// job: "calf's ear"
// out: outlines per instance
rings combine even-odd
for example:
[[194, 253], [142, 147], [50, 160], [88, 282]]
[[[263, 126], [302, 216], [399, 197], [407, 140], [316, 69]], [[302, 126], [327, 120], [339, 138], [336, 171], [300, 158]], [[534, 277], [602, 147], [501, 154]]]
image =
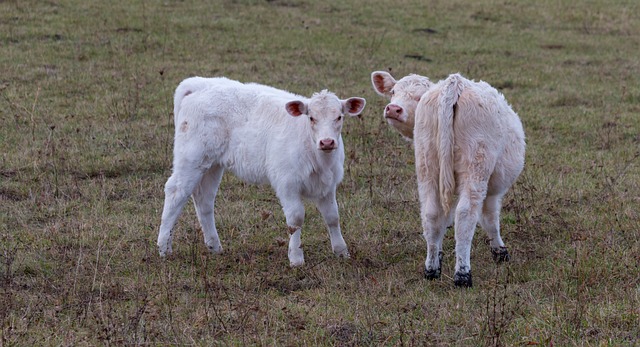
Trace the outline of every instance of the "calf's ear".
[[303, 114], [307, 114], [307, 106], [304, 102], [297, 100], [293, 101], [291, 101], [286, 103], [285, 107], [288, 113], [292, 116], [297, 117]]
[[357, 116], [363, 111], [367, 101], [363, 98], [357, 97], [353, 97], [346, 100], [341, 100], [342, 106], [342, 113], [347, 114], [351, 116]]
[[376, 71], [371, 74], [371, 78], [372, 84], [374, 89], [379, 95], [389, 97], [391, 96], [390, 92], [395, 85], [396, 81], [388, 72], [382, 71]]

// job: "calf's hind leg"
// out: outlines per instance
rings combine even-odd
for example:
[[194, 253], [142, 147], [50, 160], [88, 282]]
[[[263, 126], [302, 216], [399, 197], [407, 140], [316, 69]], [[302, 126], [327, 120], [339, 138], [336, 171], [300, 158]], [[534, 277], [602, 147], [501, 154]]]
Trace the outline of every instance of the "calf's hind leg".
[[456, 260], [454, 279], [454, 285], [461, 287], [472, 287], [472, 281], [470, 259], [470, 255], [473, 238], [486, 193], [487, 182], [462, 182], [463, 186], [461, 190], [458, 204], [456, 208], [455, 222]]
[[187, 168], [183, 167], [174, 167], [174, 171], [165, 185], [165, 198], [160, 228], [158, 236], [157, 244], [159, 248], [159, 254], [163, 257], [172, 253], [172, 230], [184, 206], [203, 174], [202, 170], [195, 166]]
[[430, 150], [433, 146], [423, 142], [418, 139], [415, 145], [416, 170], [420, 205], [420, 214], [423, 231], [423, 236], [427, 244], [427, 256], [425, 262], [425, 277], [430, 280], [440, 278], [441, 274], [441, 267], [443, 255], [442, 248], [442, 244], [447, 225], [450, 219], [445, 213], [440, 201], [438, 192], [437, 179], [434, 179], [436, 173], [428, 164], [438, 159], [434, 157], [434, 150]]
[[192, 197], [195, 205], [197, 216], [202, 228], [204, 236], [204, 240], [207, 247], [212, 253], [220, 253], [223, 251], [215, 224], [214, 209], [214, 205], [216, 196], [224, 170], [223, 168], [215, 165], [207, 170], [193, 192]]
[[427, 244], [427, 256], [425, 262], [425, 278], [431, 280], [440, 278], [443, 254], [442, 249], [442, 243], [446, 230], [447, 218], [440, 204], [439, 199], [435, 190], [430, 188], [425, 192], [423, 187], [419, 186], [421, 203], [421, 218], [423, 229], [423, 236]]

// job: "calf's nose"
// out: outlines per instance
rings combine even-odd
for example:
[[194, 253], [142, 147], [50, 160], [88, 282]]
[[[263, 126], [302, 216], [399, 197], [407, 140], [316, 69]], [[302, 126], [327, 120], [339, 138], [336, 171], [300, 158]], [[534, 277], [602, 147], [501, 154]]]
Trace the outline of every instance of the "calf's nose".
[[388, 118], [399, 119], [399, 118], [403, 111], [403, 109], [401, 106], [394, 104], [390, 104], [386, 106], [385, 111], [385, 116]]
[[335, 141], [332, 139], [324, 139], [320, 140], [320, 149], [323, 150], [330, 150], [335, 148]]

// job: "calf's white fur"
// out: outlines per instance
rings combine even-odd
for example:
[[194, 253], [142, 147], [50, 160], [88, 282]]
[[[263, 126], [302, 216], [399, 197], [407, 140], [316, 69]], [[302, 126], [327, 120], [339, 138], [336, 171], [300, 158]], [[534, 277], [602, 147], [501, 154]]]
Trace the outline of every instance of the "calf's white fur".
[[323, 217], [329, 232], [333, 253], [348, 258], [347, 246], [341, 233], [335, 189], [343, 177], [344, 150], [341, 134], [343, 115], [357, 116], [365, 107], [365, 99], [357, 97], [341, 100], [332, 93], [324, 90], [308, 98], [259, 84], [246, 84], [224, 78], [209, 78], [193, 77], [185, 80], [177, 87], [174, 100], [175, 129], [173, 171], [165, 186], [165, 200], [158, 240], [159, 253], [162, 257], [172, 252], [172, 228], [191, 194], [204, 235], [205, 243], [211, 252], [220, 253], [222, 248], [214, 221], [214, 202], [223, 173], [227, 169], [246, 182], [256, 184], [270, 184], [281, 202], [290, 235], [288, 254], [291, 266], [304, 265], [304, 257], [301, 245], [301, 230], [305, 213], [303, 199], [309, 199], [315, 203]]
[[503, 197], [522, 171], [524, 165], [525, 137], [520, 119], [501, 94], [487, 83], [471, 81], [456, 73], [435, 84], [426, 77], [417, 75], [409, 75], [397, 81], [387, 72], [377, 71], [372, 74], [372, 83], [376, 92], [391, 99], [390, 104], [385, 107], [384, 116], [403, 136], [414, 141], [416, 168], [424, 238], [427, 242], [427, 257], [425, 263], [425, 276], [430, 279], [441, 277], [442, 241], [447, 227], [451, 222], [451, 218], [455, 217], [456, 260], [454, 282], [457, 286], [472, 286], [470, 258], [471, 243], [478, 221], [488, 236], [495, 261], [509, 261], [509, 254], [500, 235], [499, 216]]

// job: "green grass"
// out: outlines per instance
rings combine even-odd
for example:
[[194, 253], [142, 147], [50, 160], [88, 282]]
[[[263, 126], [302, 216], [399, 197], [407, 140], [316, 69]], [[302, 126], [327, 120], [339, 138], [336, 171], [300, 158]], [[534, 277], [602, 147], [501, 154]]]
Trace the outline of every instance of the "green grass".
[[[0, 345], [416, 345], [490, 345], [619, 346], [640, 344], [640, 246], [638, 241], [640, 194], [640, 5], [633, 1], [416, 1], [221, 0], [213, 2], [153, 1], [59, 1], [0, 1]], [[338, 191], [342, 227], [353, 258], [341, 261], [331, 254], [328, 236], [317, 211], [309, 204], [304, 231], [306, 266], [289, 269], [287, 255], [287, 230], [278, 200], [268, 187], [253, 187], [225, 175], [217, 201], [217, 222], [225, 253], [216, 257], [207, 253], [192, 205], [188, 204], [175, 230], [174, 256], [161, 261], [155, 247], [163, 199], [163, 186], [170, 173], [172, 149], [172, 94], [179, 81], [190, 76], [221, 76], [266, 84], [307, 95], [327, 87], [342, 97], [363, 96], [369, 103], [362, 117], [345, 122], [345, 178]], [[381, 116], [386, 101], [374, 94], [368, 77], [373, 70], [390, 70], [397, 77], [416, 72], [436, 80], [455, 72], [499, 87], [523, 121], [528, 143], [525, 170], [504, 201], [502, 218], [503, 236], [512, 253], [512, 262], [499, 266], [493, 264], [484, 232], [478, 229], [472, 252], [474, 288], [466, 290], [453, 288], [454, 242], [451, 230], [446, 237], [442, 280], [426, 281], [422, 276], [426, 245], [422, 239], [411, 146], [385, 124]]]

